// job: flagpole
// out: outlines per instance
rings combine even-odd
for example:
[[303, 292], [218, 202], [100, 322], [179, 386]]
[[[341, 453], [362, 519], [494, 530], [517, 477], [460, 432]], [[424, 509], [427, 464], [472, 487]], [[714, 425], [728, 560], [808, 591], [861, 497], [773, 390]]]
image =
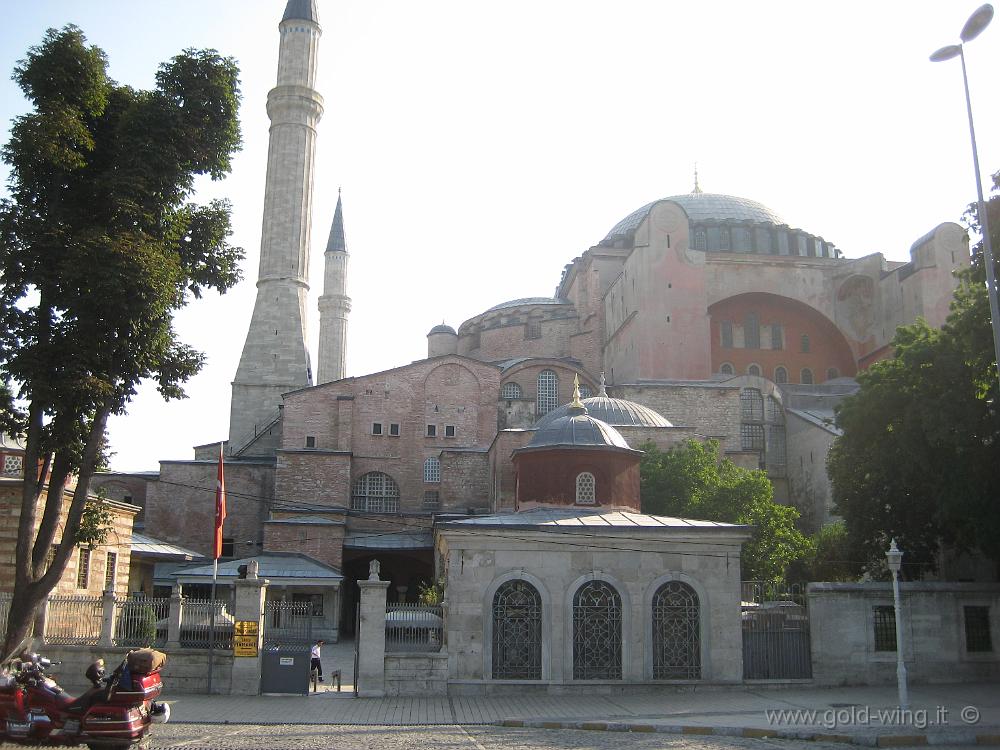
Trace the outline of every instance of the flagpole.
[[210, 640], [208, 656], [208, 668], [207, 691], [209, 695], [212, 695], [214, 663], [214, 652], [215, 640], [216, 618], [215, 606], [218, 569], [218, 557], [213, 560], [213, 575], [210, 602]]
[[208, 694], [211, 695], [213, 686], [214, 656], [217, 614], [216, 609], [216, 604], [218, 569], [218, 561], [222, 553], [223, 535], [223, 527], [226, 516], [226, 499], [224, 473], [224, 443], [220, 443], [216, 492], [215, 499], [215, 516], [213, 546], [213, 573], [209, 613], [210, 617], [207, 688]]

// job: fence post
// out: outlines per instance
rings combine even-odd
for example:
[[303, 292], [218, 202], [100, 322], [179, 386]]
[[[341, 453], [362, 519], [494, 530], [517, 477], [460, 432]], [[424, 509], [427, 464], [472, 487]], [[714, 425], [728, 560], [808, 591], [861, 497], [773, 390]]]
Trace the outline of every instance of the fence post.
[[360, 591], [360, 620], [358, 637], [358, 673], [355, 678], [358, 686], [357, 693], [360, 697], [381, 697], [385, 695], [385, 629], [387, 592], [390, 582], [379, 580], [379, 562], [374, 560], [370, 563], [370, 574], [368, 580], [357, 580]]
[[238, 640], [234, 631], [234, 649], [232, 663], [230, 695], [260, 695], [263, 634], [264, 606], [268, 579], [259, 578], [257, 560], [251, 560], [248, 564], [247, 578], [234, 581], [235, 589], [235, 599], [233, 613], [236, 623], [257, 623], [256, 644], [256, 653], [252, 656], [239, 655], [237, 645], [248, 646], [252, 642], [253, 634], [240, 635]]
[[181, 585], [176, 583], [172, 588], [169, 603], [167, 636], [165, 648], [170, 649], [178, 649], [181, 647], [180, 640], [180, 632], [182, 619], [183, 601]]
[[116, 615], [116, 605], [114, 591], [108, 590], [102, 594], [102, 626], [98, 646], [104, 648], [108, 648], [114, 646], [114, 639]]

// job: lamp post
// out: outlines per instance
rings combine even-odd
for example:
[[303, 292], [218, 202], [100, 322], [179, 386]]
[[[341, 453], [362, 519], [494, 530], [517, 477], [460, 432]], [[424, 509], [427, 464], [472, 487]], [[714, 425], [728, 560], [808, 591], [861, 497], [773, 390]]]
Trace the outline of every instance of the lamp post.
[[983, 238], [984, 256], [987, 278], [987, 289], [990, 305], [995, 355], [997, 362], [997, 376], [1000, 383], [1000, 307], [988, 218], [983, 192], [973, 120], [963, 45], [975, 38], [988, 26], [994, 16], [994, 10], [991, 4], [984, 4], [971, 15], [963, 27], [960, 36], [962, 44], [944, 46], [929, 57], [932, 62], [939, 62], [959, 57], [962, 65], [963, 80], [971, 139], [978, 198], [977, 211]]
[[892, 575], [894, 603], [897, 662], [897, 681], [899, 706], [903, 709], [908, 709], [907, 673], [904, 660], [903, 629], [901, 602], [898, 575], [901, 565], [902, 552], [898, 549], [895, 539], [891, 539], [890, 549], [886, 553], [887, 563]]

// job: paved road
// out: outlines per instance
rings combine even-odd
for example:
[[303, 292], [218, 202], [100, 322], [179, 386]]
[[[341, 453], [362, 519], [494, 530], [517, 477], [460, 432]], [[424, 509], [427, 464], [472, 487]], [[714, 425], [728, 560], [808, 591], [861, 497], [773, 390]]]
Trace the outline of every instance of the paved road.
[[719, 737], [698, 737], [662, 734], [633, 734], [617, 732], [572, 730], [518, 729], [489, 726], [461, 726], [451, 725], [408, 727], [293, 725], [268, 726], [252, 725], [228, 725], [169, 724], [156, 727], [153, 746], [157, 750], [285, 750], [336, 748], [340, 750], [411, 750], [415, 748], [443, 750], [648, 750], [668, 748], [672, 750], [776, 750], [848, 750], [851, 746], [842, 744]]

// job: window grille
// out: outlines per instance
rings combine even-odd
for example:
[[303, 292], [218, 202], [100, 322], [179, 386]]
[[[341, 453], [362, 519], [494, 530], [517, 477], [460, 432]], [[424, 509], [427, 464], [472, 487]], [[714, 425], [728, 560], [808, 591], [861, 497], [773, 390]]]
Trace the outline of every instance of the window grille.
[[744, 326], [744, 348], [755, 349], [760, 349], [760, 333], [758, 316], [754, 313], [748, 313], [745, 319]]
[[542, 626], [542, 606], [540, 594], [532, 585], [522, 580], [507, 581], [499, 587], [493, 598], [492, 616], [493, 620], [492, 645], [492, 679], [509, 679], [536, 680], [541, 679]]
[[583, 584], [573, 596], [573, 679], [622, 679], [622, 610], [620, 594], [606, 582], [594, 580]]
[[721, 345], [724, 348], [733, 348], [733, 326], [732, 321], [723, 321], [720, 323]]
[[720, 231], [720, 250], [729, 250], [730, 246], [730, 234], [728, 229], [722, 228]]
[[783, 349], [783, 330], [781, 324], [771, 324], [771, 346], [772, 350], [779, 350]]
[[436, 509], [440, 507], [440, 500], [439, 491], [435, 490], [425, 490], [423, 497], [423, 507], [427, 509]]
[[873, 606], [874, 640], [874, 651], [897, 651], [896, 634], [895, 611], [893, 606], [885, 605]]
[[720, 368], [720, 373], [724, 375], [734, 375], [734, 370], [732, 365], [728, 363], [723, 363]]
[[23, 456], [16, 454], [5, 454], [3, 457], [3, 474], [10, 476], [17, 476], [21, 475], [23, 468]]
[[963, 607], [966, 651], [972, 653], [993, 652], [991, 637], [989, 615], [989, 606], [975, 606], [967, 605]]
[[769, 424], [767, 429], [766, 465], [769, 472], [776, 475], [783, 475], [787, 461], [786, 456], [787, 452], [785, 427], [781, 424]]
[[697, 229], [695, 232], [694, 250], [705, 251], [706, 249], [706, 234], [704, 229]]
[[526, 323], [525, 328], [525, 339], [540, 339], [542, 336], [542, 322], [539, 320], [531, 320]]
[[831, 380], [835, 379], [839, 377], [839, 373], [838, 368], [832, 367], [827, 369], [826, 379]]
[[519, 384], [512, 382], [504, 383], [501, 389], [501, 398], [507, 400], [520, 399], [522, 396], [522, 390]]
[[767, 421], [771, 423], [782, 424], [784, 423], [784, 416], [781, 404], [777, 399], [769, 396], [767, 400]]
[[551, 370], [542, 370], [537, 377], [537, 394], [536, 410], [539, 417], [546, 414], [558, 405], [558, 378], [555, 372]]
[[662, 585], [654, 595], [652, 605], [653, 631], [653, 679], [701, 679], [700, 648], [700, 613], [698, 596], [692, 587], [680, 581], [671, 581]]
[[115, 586], [117, 554], [112, 552], [108, 552], [106, 561], [105, 580], [104, 591], [113, 591]]
[[763, 399], [761, 391], [755, 388], [746, 388], [741, 390], [740, 396], [741, 408], [741, 417], [743, 421], [763, 421]]
[[754, 450], [759, 451], [763, 451], [765, 447], [765, 437], [763, 424], [741, 424], [741, 446], [742, 450], [750, 451]]
[[759, 365], [753, 364], [748, 367], [748, 375], [755, 376], [761, 376], [761, 371]]
[[774, 372], [774, 377], [775, 383], [780, 384], [786, 384], [788, 381], [787, 369], [782, 366], [778, 366]]
[[370, 472], [363, 475], [356, 480], [352, 488], [352, 509], [375, 513], [384, 512], [398, 512], [399, 506], [399, 487], [390, 476], [380, 472]]
[[594, 475], [588, 472], [583, 472], [576, 477], [576, 502], [579, 504], [596, 504], [596, 483]]
[[803, 368], [801, 372], [800, 381], [803, 384], [813, 384], [814, 380], [812, 371], [808, 368]]
[[810, 340], [808, 334], [802, 334], [800, 342], [801, 344], [801, 352], [806, 353], [810, 353]]
[[87, 589], [89, 585], [89, 575], [91, 551], [89, 547], [81, 547], [79, 551], [77, 577], [77, 588], [83, 589]]
[[438, 483], [441, 479], [441, 466], [439, 457], [430, 457], [425, 460], [423, 468], [423, 477], [425, 483]]

